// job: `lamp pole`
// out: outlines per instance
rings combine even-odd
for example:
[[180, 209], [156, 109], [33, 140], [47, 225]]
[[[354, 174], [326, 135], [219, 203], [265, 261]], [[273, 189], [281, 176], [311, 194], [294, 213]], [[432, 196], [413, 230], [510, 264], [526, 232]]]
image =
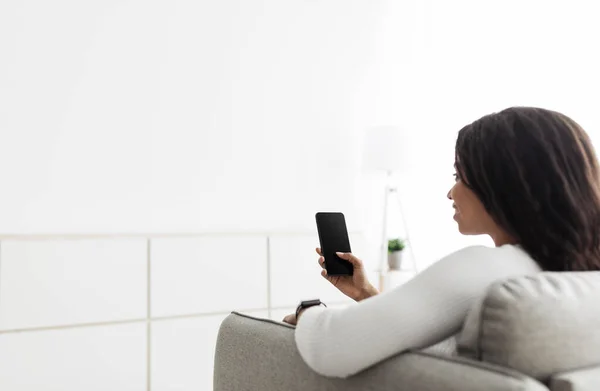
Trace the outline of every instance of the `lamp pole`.
[[384, 195], [383, 218], [382, 230], [381, 251], [380, 256], [379, 279], [379, 290], [383, 291], [385, 284], [385, 274], [387, 259], [388, 248], [387, 227], [388, 203], [389, 194], [392, 190], [390, 182], [392, 175], [392, 171], [386, 171], [386, 179]]
[[382, 234], [379, 271], [379, 291], [383, 291], [385, 288], [385, 283], [388, 248], [388, 233], [387, 226], [389, 199], [390, 194], [394, 194], [397, 200], [404, 233], [404, 239], [410, 252], [412, 266], [412, 270], [415, 274], [418, 272], [411, 241], [410, 239], [409, 232], [400, 197], [396, 186], [392, 186], [392, 171], [388, 170], [386, 173], [386, 180], [384, 196], [383, 215]]

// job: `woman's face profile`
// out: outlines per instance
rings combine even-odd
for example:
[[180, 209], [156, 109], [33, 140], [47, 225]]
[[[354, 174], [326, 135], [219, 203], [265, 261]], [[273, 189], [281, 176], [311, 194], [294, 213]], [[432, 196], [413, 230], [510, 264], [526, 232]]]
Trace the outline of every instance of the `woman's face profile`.
[[446, 196], [453, 201], [452, 205], [455, 211], [454, 218], [458, 225], [459, 232], [466, 235], [471, 235], [490, 234], [495, 225], [492, 218], [486, 210], [483, 204], [476, 195], [461, 178], [463, 176], [455, 174], [455, 183]]

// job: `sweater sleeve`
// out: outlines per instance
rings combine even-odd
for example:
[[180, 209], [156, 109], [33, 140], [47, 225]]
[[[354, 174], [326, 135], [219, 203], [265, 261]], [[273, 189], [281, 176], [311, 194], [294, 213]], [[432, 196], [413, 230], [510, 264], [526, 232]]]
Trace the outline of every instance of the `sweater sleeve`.
[[295, 332], [295, 340], [300, 354], [307, 365], [321, 375], [333, 377], [349, 377], [389, 357], [409, 349], [424, 348], [437, 343], [457, 333], [460, 329], [469, 309], [494, 281], [507, 277], [537, 272], [539, 268], [525, 252], [514, 246], [493, 247], [473, 246], [461, 250], [447, 256], [420, 273], [410, 281], [397, 288], [343, 308], [312, 307], [302, 313]]

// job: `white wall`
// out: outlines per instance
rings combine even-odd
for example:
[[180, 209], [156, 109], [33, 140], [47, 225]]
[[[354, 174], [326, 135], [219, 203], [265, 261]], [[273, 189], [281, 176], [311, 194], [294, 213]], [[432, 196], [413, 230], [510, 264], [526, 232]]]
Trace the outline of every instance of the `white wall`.
[[600, 86], [600, 60], [596, 50], [600, 27], [595, 20], [595, 3], [583, 0], [570, 1], [514, 0], [500, 2], [427, 0], [423, 1], [389, 1], [386, 14], [380, 20], [373, 81], [379, 81], [370, 88], [376, 107], [374, 118], [385, 123], [401, 123], [410, 130], [411, 144], [406, 153], [412, 163], [404, 184], [405, 203], [411, 236], [419, 263], [424, 266], [453, 250], [472, 243], [490, 243], [487, 238], [462, 237], [456, 233], [445, 195], [452, 183], [454, 143], [458, 129], [483, 115], [513, 105], [532, 105], [558, 110], [570, 115], [584, 127], [600, 148], [600, 114], [596, 108]]
[[[446, 193], [452, 182], [453, 145], [458, 128], [484, 114], [515, 104], [538, 105], [560, 110], [576, 118], [598, 142], [600, 121], [595, 105], [600, 87], [600, 62], [595, 50], [600, 32], [591, 1], [505, 1], [492, 6], [489, 2], [428, 0], [228, 1], [78, 1], [4, 0], [0, 4], [0, 228], [4, 240], [24, 234], [56, 234], [58, 239], [73, 234], [172, 233], [244, 233], [310, 236], [294, 242], [296, 272], [306, 284], [296, 281], [297, 296], [320, 291], [308, 265], [314, 262], [314, 213], [319, 210], [341, 210], [346, 214], [351, 230], [365, 234], [356, 251], [374, 269], [381, 203], [382, 177], [361, 170], [361, 134], [368, 126], [398, 124], [406, 128], [408, 143], [402, 152], [410, 163], [399, 183], [417, 262], [423, 268], [448, 252], [471, 243], [490, 243], [487, 238], [465, 238], [457, 234]], [[0, 335], [1, 368], [17, 365], [11, 381], [22, 382], [28, 372], [53, 358], [57, 346], [69, 345], [71, 357], [83, 355], [92, 368], [105, 357], [119, 357], [110, 370], [117, 371], [123, 389], [138, 389], [149, 372], [143, 362], [155, 337], [158, 368], [178, 354], [194, 361], [203, 358], [183, 349], [189, 341], [199, 341], [197, 320], [164, 320], [150, 336], [145, 324], [154, 322], [142, 291], [150, 286], [167, 291], [194, 263], [163, 265], [164, 281], [144, 282], [145, 264], [137, 261], [140, 249], [135, 246], [110, 250], [110, 256], [87, 258], [94, 250], [65, 250], [72, 257], [44, 258], [53, 251], [40, 247], [16, 258], [0, 259], [0, 324], [13, 332]], [[211, 331], [224, 313], [214, 313], [207, 302], [169, 299], [162, 302], [159, 295], [153, 303], [164, 316], [192, 312], [212, 317]], [[127, 299], [115, 295], [100, 299], [95, 295], [116, 284]], [[154, 376], [158, 388], [178, 376], [169, 371]], [[391, 229], [399, 233], [398, 211], [392, 209]], [[227, 273], [219, 268], [209, 270], [216, 282]], [[84, 322], [110, 322], [105, 326], [78, 328]], [[65, 358], [65, 373], [79, 363]], [[116, 266], [125, 256], [129, 260], [125, 271]], [[279, 316], [289, 310], [281, 307], [270, 312]], [[19, 327], [34, 327], [26, 333], [17, 333]], [[183, 285], [198, 288], [193, 278]], [[51, 370], [39, 378], [54, 379]], [[285, 239], [274, 248], [290, 245]], [[195, 377], [183, 386], [198, 384]], [[234, 304], [228, 300], [219, 312]]]
[[0, 227], [2, 233], [127, 232], [178, 232], [314, 228], [313, 213], [320, 209], [341, 209], [352, 215], [356, 213], [355, 201], [357, 133], [372, 119], [373, 104], [369, 102], [367, 71], [372, 64], [379, 18], [385, 13], [384, 2], [342, 1], [319, 2], [183, 1], [142, 1], [48, 2], [32, 1], [2, 1], [0, 13], [2, 59], [0, 63], [2, 148], [0, 152], [0, 175], [5, 178]]
[[104, 233], [250, 231], [314, 231], [313, 215], [316, 210], [343, 210], [355, 230], [364, 230], [375, 241], [380, 220], [379, 178], [360, 171], [361, 132], [371, 125], [400, 124], [408, 130], [410, 143], [402, 152], [412, 163], [402, 185], [414, 245], [422, 264], [428, 264], [446, 252], [478, 239], [458, 237], [445, 194], [451, 183], [453, 144], [458, 128], [481, 115], [514, 104], [532, 104], [565, 110], [595, 134], [600, 124], [593, 102], [600, 85], [594, 39], [600, 34], [588, 2], [508, 2], [495, 6], [475, 1], [333, 1], [323, 2], [181, 1], [67, 1], [11, 0], [0, 3], [0, 175], [3, 179], [0, 207], [0, 233]]

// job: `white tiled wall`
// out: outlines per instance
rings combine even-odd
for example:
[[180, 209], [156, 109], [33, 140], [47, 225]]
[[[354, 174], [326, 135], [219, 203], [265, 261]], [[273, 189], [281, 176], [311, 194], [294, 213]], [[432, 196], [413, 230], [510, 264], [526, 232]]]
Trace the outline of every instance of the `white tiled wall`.
[[97, 240], [49, 240], [27, 241], [20, 240], [4, 241], [0, 242], [0, 330], [115, 321], [133, 319], [144, 319], [146, 315], [147, 279], [147, 241], [143, 239], [110, 239]]
[[[222, 320], [233, 310], [280, 321], [285, 315], [293, 312], [300, 299], [319, 297], [334, 307], [350, 302], [322, 277], [314, 249], [319, 241], [313, 234], [239, 235], [232, 234], [177, 237], [74, 237], [52, 238], [27, 237], [0, 239], [0, 390], [23, 391], [91, 391], [96, 390], [141, 391], [212, 390], [213, 359], [217, 333]], [[359, 235], [352, 235], [353, 249], [360, 254], [363, 245]]]
[[146, 355], [147, 343], [145, 322], [132, 324], [99, 326], [17, 333], [0, 334], [0, 389], [8, 391], [97, 391], [115, 390], [122, 391], [146, 391]]
[[246, 237], [226, 236], [209, 236], [200, 238], [153, 239], [151, 246], [151, 289], [152, 317], [158, 317], [183, 314], [222, 312], [247, 308], [258, 309], [267, 307], [267, 236]]

